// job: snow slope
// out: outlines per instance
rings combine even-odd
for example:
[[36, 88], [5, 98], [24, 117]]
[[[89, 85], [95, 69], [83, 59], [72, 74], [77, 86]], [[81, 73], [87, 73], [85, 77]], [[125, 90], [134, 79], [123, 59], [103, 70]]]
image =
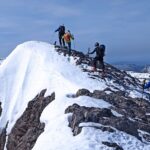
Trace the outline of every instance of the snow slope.
[[3, 60], [4, 59], [0, 59], [0, 66], [2, 64]]
[[128, 71], [128, 75], [129, 74], [132, 76], [141, 80], [144, 79], [150, 79], [150, 73], [138, 73], [130, 71]]
[[[65, 109], [71, 104], [76, 103], [82, 106], [106, 108], [112, 106], [103, 100], [102, 101], [98, 101], [92, 98], [86, 97], [80, 97], [76, 99], [66, 97], [67, 94], [72, 94], [76, 93], [78, 89], [84, 88], [88, 89], [92, 91], [96, 89], [101, 90], [107, 87], [104, 81], [99, 81], [88, 78], [88, 75], [80, 70], [80, 68], [76, 67], [73, 60], [69, 63], [65, 57], [60, 55], [55, 51], [54, 46], [44, 42], [30, 41], [32, 42], [27, 42], [20, 45], [13, 51], [3, 63], [0, 67], [0, 98], [2, 102], [2, 106], [3, 110], [2, 115], [0, 119], [0, 128], [3, 128], [6, 124], [7, 121], [9, 121], [7, 132], [9, 133], [16, 121], [24, 111], [29, 101], [35, 97], [41, 90], [47, 88], [47, 92], [46, 95], [50, 95], [54, 91], [56, 95], [56, 99], [46, 107], [41, 116], [41, 121], [46, 123], [45, 131], [41, 134], [36, 143], [33, 149], [36, 150], [82, 150], [92, 150], [111, 149], [101, 143], [102, 139], [105, 139], [109, 141], [116, 142], [125, 149], [129, 149], [132, 150], [137, 148], [141, 150], [145, 149], [146, 150], [150, 149], [150, 147], [141, 142], [134, 137], [130, 136], [125, 133], [117, 131], [114, 133], [110, 133], [104, 132], [88, 127], [84, 127], [81, 133], [74, 137], [71, 130], [68, 126], [68, 119], [71, 114], [64, 114]], [[123, 143], [125, 139], [128, 144]]]

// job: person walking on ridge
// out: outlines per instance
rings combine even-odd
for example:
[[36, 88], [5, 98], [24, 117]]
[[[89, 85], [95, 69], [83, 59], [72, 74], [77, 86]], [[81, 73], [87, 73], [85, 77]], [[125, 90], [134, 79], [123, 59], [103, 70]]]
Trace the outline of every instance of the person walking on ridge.
[[95, 47], [93, 51], [88, 53], [88, 54], [92, 54], [96, 52], [96, 57], [94, 58], [93, 65], [93, 71], [96, 71], [96, 65], [98, 61], [99, 61], [102, 67], [103, 74], [105, 70], [105, 66], [104, 63], [103, 58], [105, 55], [105, 45], [100, 45], [97, 41], [95, 44]]
[[64, 35], [63, 37], [64, 41], [68, 44], [69, 56], [71, 55], [71, 40], [74, 40], [74, 38], [70, 31], [68, 30]]
[[65, 32], [65, 26], [63, 25], [61, 25], [58, 27], [59, 28], [54, 31], [59, 33], [58, 34], [58, 35], [60, 46], [62, 46], [62, 42], [64, 47], [65, 47], [65, 43], [63, 38], [62, 37], [64, 36]]

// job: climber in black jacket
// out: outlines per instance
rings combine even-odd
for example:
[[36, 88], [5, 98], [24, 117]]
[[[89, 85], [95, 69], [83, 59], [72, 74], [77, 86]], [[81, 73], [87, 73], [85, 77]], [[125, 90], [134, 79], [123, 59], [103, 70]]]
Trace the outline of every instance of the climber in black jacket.
[[58, 34], [60, 46], [62, 46], [62, 41], [63, 43], [64, 48], [65, 47], [65, 43], [63, 38], [62, 37], [64, 36], [65, 32], [65, 26], [63, 25], [61, 25], [58, 27], [59, 28], [54, 31], [59, 33]]
[[105, 55], [105, 45], [100, 45], [97, 41], [95, 44], [95, 49], [91, 52], [88, 53], [91, 54], [92, 54], [96, 52], [96, 57], [94, 58], [93, 67], [93, 71], [96, 71], [96, 67], [97, 61], [99, 61], [102, 67], [103, 74], [105, 69], [103, 58]]

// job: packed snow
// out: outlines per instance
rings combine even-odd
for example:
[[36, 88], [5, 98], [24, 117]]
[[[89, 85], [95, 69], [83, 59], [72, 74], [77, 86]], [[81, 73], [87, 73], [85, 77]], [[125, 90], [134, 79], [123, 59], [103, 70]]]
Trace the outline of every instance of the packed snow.
[[4, 59], [0, 59], [0, 66], [2, 64], [3, 60]]
[[[110, 148], [102, 144], [103, 140], [116, 143], [121, 146], [125, 150], [149, 150], [150, 146], [145, 144], [133, 137], [127, 134], [116, 130], [116, 133], [103, 132], [100, 130], [91, 127], [89, 126], [94, 126], [97, 124], [81, 124], [81, 126], [84, 126], [82, 131], [78, 136], [73, 136], [71, 129], [68, 126], [68, 120], [71, 116], [71, 114], [64, 114], [65, 109], [70, 105], [76, 103], [82, 106], [92, 107], [107, 108], [112, 106], [104, 100], [96, 100], [96, 99], [84, 96], [77, 98], [71, 98], [67, 97], [67, 95], [76, 93], [78, 89], [85, 88], [90, 90], [91, 92], [96, 89], [101, 90], [105, 89], [107, 86], [103, 80], [94, 80], [88, 77], [87, 73], [82, 72], [80, 68], [74, 65], [74, 61], [72, 58], [70, 63], [68, 62], [66, 57], [59, 55], [55, 50], [54, 46], [47, 43], [34, 41], [30, 41], [17, 46], [15, 50], [10, 54], [0, 67], [0, 99], [2, 102], [2, 106], [3, 110], [2, 115], [0, 119], [0, 128], [3, 128], [6, 124], [7, 121], [9, 121], [7, 132], [8, 134], [10, 132], [17, 119], [21, 116], [25, 109], [29, 101], [35, 97], [40, 91], [46, 88], [47, 90], [46, 95], [50, 95], [54, 91], [56, 95], [56, 99], [45, 108], [41, 116], [40, 120], [46, 124], [44, 132], [40, 136], [37, 141], [33, 149], [34, 150], [103, 150], [111, 150], [114, 148]], [[121, 116], [117, 112], [113, 111], [111, 112], [117, 116]]]
[[147, 79], [150, 80], [150, 73], [138, 73], [130, 71], [127, 72], [133, 77], [140, 79], [142, 82], [143, 79]]

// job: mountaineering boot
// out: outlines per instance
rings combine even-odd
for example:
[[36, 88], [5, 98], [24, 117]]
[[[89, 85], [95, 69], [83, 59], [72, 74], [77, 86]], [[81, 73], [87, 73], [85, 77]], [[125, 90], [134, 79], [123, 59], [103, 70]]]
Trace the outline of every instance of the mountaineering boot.
[[105, 78], [105, 74], [106, 76], [104, 69], [101, 73], [101, 77], [104, 78]]

